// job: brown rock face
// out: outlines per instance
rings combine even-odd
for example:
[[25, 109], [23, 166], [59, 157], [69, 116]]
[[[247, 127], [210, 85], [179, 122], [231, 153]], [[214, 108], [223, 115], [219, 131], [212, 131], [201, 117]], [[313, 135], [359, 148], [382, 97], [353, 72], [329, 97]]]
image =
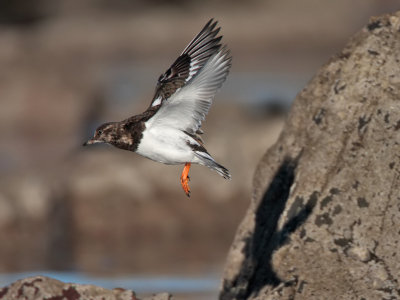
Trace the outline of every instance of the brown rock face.
[[[50, 278], [42, 276], [37, 276], [35, 277], [31, 277], [20, 280], [4, 288], [0, 289], [0, 299], [3, 300], [83, 300], [89, 299], [96, 300], [139, 300], [133, 291], [117, 288], [110, 290], [92, 285], [85, 285], [66, 283]], [[170, 295], [165, 293], [161, 293], [148, 298], [142, 298], [142, 300], [167, 300], [172, 299]]]
[[269, 149], [259, 164], [255, 174], [252, 202], [239, 228], [228, 257], [220, 299], [400, 299], [400, 293], [400, 48], [400, 12], [371, 19], [369, 24], [353, 37], [341, 53], [331, 59], [316, 75], [296, 98], [284, 129], [277, 143]]

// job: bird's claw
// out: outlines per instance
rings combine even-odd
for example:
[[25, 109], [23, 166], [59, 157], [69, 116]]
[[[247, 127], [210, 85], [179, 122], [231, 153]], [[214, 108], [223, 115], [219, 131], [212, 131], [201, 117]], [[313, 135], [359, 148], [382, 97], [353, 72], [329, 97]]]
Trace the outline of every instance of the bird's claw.
[[181, 184], [184, 191], [187, 196], [190, 197], [190, 188], [188, 183], [189, 179], [189, 177], [183, 178], [185, 177], [181, 177]]
[[190, 189], [188, 183], [189, 180], [190, 182], [190, 179], [188, 175], [190, 168], [191, 164], [190, 163], [186, 163], [184, 168], [182, 172], [181, 179], [180, 177], [182, 187], [185, 193], [189, 198], [190, 196]]

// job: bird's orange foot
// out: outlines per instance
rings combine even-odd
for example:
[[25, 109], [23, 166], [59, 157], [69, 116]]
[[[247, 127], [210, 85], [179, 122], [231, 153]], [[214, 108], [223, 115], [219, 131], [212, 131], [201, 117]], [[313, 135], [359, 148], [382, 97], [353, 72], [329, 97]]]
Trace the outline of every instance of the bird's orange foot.
[[182, 187], [187, 196], [190, 197], [190, 190], [188, 182], [189, 180], [189, 176], [188, 176], [191, 165], [191, 163], [186, 163], [184, 168], [182, 172], [181, 179], [180, 177]]

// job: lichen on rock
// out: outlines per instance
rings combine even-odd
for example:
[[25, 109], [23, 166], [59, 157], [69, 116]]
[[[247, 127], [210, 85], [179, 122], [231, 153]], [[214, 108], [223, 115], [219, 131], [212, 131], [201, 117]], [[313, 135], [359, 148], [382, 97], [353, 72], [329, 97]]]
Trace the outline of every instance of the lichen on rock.
[[400, 11], [392, 14], [371, 18], [370, 22], [350, 40], [343, 50], [322, 67], [310, 82], [297, 96], [278, 142], [268, 150], [260, 162], [254, 176], [252, 202], [238, 230], [227, 260], [220, 299], [400, 299], [400, 230]]

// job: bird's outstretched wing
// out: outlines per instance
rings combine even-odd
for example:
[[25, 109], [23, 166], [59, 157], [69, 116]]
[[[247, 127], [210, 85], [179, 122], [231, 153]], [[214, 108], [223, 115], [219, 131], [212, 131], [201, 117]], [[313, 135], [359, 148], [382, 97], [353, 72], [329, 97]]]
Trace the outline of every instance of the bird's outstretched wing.
[[214, 96], [228, 75], [231, 64], [231, 57], [229, 51], [226, 47], [221, 47], [220, 41], [222, 36], [215, 37], [221, 28], [215, 29], [217, 22], [210, 20], [196, 37], [192, 40], [172, 66], [160, 77], [154, 98], [150, 107], [153, 109], [158, 106], [157, 111], [153, 117], [148, 121], [148, 126], [155, 126], [159, 125], [171, 127], [183, 130], [191, 134], [195, 134], [199, 129], [212, 103]]
[[151, 106], [156, 106], [161, 104], [164, 100], [169, 98], [174, 92], [183, 86], [192, 79], [195, 74], [201, 69], [210, 57], [212, 55], [221, 47], [219, 43], [222, 37], [214, 37], [219, 33], [220, 28], [215, 29], [217, 22], [213, 22], [212, 18], [200, 32], [188, 45], [181, 54], [166, 72], [159, 77], [156, 88], [156, 91], [152, 101]]

